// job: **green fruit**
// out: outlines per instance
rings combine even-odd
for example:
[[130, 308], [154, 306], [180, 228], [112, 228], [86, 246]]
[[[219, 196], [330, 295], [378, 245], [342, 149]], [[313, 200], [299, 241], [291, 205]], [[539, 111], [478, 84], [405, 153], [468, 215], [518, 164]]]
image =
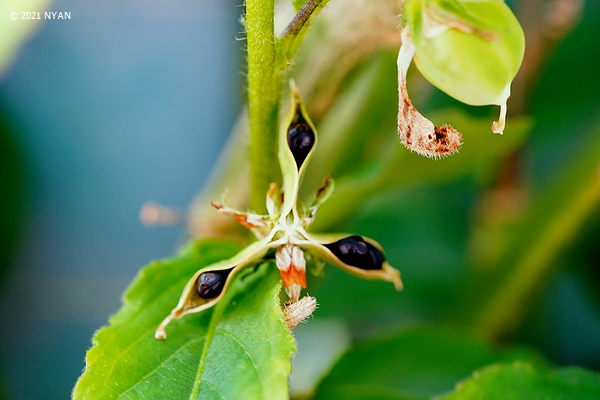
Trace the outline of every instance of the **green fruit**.
[[403, 25], [408, 31], [416, 50], [414, 60], [417, 67], [426, 79], [441, 90], [460, 101], [470, 105], [504, 105], [510, 93], [510, 84], [514, 78], [523, 59], [525, 43], [523, 30], [515, 16], [503, 0], [405, 0], [403, 11]]

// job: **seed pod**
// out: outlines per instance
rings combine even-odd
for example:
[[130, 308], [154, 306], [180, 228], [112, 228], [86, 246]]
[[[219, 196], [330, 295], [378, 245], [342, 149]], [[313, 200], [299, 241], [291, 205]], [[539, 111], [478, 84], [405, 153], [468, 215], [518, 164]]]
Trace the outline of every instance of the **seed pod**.
[[357, 235], [337, 234], [321, 234], [307, 233], [308, 242], [303, 246], [306, 252], [334, 265], [351, 274], [364, 279], [371, 280], [380, 280], [393, 283], [397, 290], [401, 290], [403, 286], [399, 271], [391, 266], [386, 260], [381, 247], [377, 242], [371, 239]]
[[232, 269], [216, 271], [207, 272], [203, 273], [198, 277], [196, 286], [199, 297], [206, 299], [211, 299], [217, 297], [221, 292], [225, 284], [226, 280]]
[[313, 147], [315, 140], [315, 134], [311, 127], [301, 117], [298, 121], [291, 124], [288, 130], [288, 144], [296, 162], [297, 168], [300, 169], [303, 163]]
[[343, 262], [351, 266], [365, 270], [372, 270], [381, 269], [385, 260], [383, 254], [371, 244], [367, 242], [361, 237], [357, 235], [354, 235], [329, 244], [324, 245]]
[[[290, 83], [290, 109], [286, 117], [283, 119], [279, 134], [278, 151], [278, 156], [283, 182], [281, 189], [283, 193], [283, 203], [280, 210], [280, 215], [286, 215], [296, 206], [298, 192], [301, 180], [309, 160], [316, 146], [318, 139], [318, 134], [308, 115], [303, 103], [298, 89], [292, 80]], [[294, 214], [298, 211], [294, 209]]]
[[230, 259], [224, 260], [203, 268], [195, 273], [187, 283], [184, 288], [177, 305], [158, 327], [155, 333], [155, 339], [167, 339], [166, 329], [170, 322], [185, 315], [201, 312], [215, 305], [223, 296], [231, 280], [240, 269], [259, 261], [262, 260], [269, 249], [267, 245], [271, 238], [267, 237], [248, 246]]

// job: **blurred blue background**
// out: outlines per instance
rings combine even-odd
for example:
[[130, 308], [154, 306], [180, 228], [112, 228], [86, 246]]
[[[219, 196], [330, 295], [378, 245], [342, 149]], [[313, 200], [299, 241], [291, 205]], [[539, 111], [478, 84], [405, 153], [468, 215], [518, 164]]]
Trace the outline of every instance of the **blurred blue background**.
[[0, 111], [14, 142], [17, 168], [23, 171], [25, 200], [16, 240], [0, 283], [0, 375], [8, 399], [66, 399], [82, 369], [92, 334], [120, 307], [120, 295], [139, 269], [151, 259], [170, 256], [183, 232], [182, 227], [145, 229], [139, 221], [139, 208], [149, 199], [173, 207], [186, 207], [206, 180], [237, 114], [242, 88], [239, 17], [241, 10], [233, 1], [206, 0], [98, 2], [66, 0], [52, 3], [47, 10], [72, 12], [72, 20], [41, 21], [38, 32], [20, 48], [16, 61], [0, 79]]

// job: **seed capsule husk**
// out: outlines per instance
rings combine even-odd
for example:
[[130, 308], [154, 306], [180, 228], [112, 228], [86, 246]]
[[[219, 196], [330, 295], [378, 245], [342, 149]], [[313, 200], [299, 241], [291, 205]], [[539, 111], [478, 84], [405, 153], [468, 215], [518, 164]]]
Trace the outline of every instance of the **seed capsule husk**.
[[415, 54], [415, 47], [410, 36], [409, 30], [405, 28], [402, 32], [402, 45], [399, 52], [398, 61], [398, 83], [399, 97], [398, 120], [398, 132], [401, 143], [410, 150], [428, 158], [438, 158], [457, 152], [462, 142], [462, 136], [460, 132], [448, 125], [436, 126], [413, 106], [408, 93], [406, 83], [406, 78], [409, 66]]
[[361, 236], [353, 235], [342, 239], [336, 242], [324, 245], [343, 262], [351, 266], [365, 270], [372, 270], [381, 269], [385, 260], [383, 254], [371, 244], [365, 241]]
[[298, 190], [303, 173], [317, 142], [317, 134], [308, 117], [297, 89], [292, 81], [290, 113], [280, 129], [278, 155], [283, 181], [281, 189], [273, 183], [267, 193], [266, 203], [268, 215], [259, 215], [249, 212], [241, 212], [223, 204], [211, 203], [218, 211], [231, 216], [247, 228], [253, 231], [259, 240], [252, 243], [230, 259], [218, 262], [196, 272], [186, 284], [177, 305], [158, 327], [155, 333], [156, 339], [166, 339], [166, 326], [173, 320], [188, 314], [201, 312], [213, 306], [223, 297], [234, 277], [241, 269], [259, 263], [275, 253], [275, 264], [280, 271], [283, 283], [293, 305], [289, 305], [288, 324], [291, 329], [303, 318], [309, 315], [316, 306], [315, 298], [309, 298], [303, 302], [300, 298], [301, 289], [306, 287], [306, 259], [318, 270], [323, 261], [328, 261], [355, 275], [367, 279], [391, 281], [399, 291], [402, 287], [400, 273], [386, 262], [381, 247], [376, 242], [363, 237], [337, 234], [324, 237], [309, 234], [307, 230], [314, 218], [317, 210], [333, 190], [333, 181], [327, 177], [309, 208], [298, 200]]
[[[391, 266], [385, 259], [381, 246], [375, 241], [369, 238], [356, 235], [340, 234], [318, 234], [308, 233], [308, 238], [310, 242], [303, 246], [306, 250], [315, 256], [329, 263], [337, 266], [347, 272], [363, 279], [372, 280], [381, 280], [393, 283], [397, 290], [402, 290], [403, 286], [399, 271]], [[335, 254], [330, 247], [334, 248], [338, 247], [335, 251], [339, 253], [339, 249], [338, 242], [350, 238], [357, 238], [366, 244], [362, 249], [368, 250], [361, 256], [364, 263], [359, 266], [348, 264]], [[355, 263], [355, 260], [346, 260]]]
[[278, 151], [278, 156], [283, 182], [281, 189], [284, 195], [284, 199], [280, 212], [281, 215], [286, 215], [291, 211], [297, 213], [296, 207], [299, 186], [302, 180], [302, 176], [318, 142], [318, 135], [314, 126], [308, 115], [303, 103], [298, 89], [293, 81], [290, 81], [290, 110], [282, 122], [279, 134]]
[[[240, 269], [259, 261], [263, 259], [268, 250], [267, 244], [271, 239], [269, 236], [259, 241], [254, 242], [241, 251], [233, 257], [229, 259], [221, 261], [201, 269], [194, 274], [184, 287], [178, 303], [168, 316], [160, 324], [155, 333], [155, 339], [167, 339], [166, 328], [172, 320], [180, 318], [188, 314], [197, 313], [205, 310], [215, 305], [223, 296], [234, 276]], [[205, 286], [200, 294], [199, 288], [203, 282]], [[225, 275], [223, 280], [217, 277]], [[204, 279], [200, 278], [204, 275]]]

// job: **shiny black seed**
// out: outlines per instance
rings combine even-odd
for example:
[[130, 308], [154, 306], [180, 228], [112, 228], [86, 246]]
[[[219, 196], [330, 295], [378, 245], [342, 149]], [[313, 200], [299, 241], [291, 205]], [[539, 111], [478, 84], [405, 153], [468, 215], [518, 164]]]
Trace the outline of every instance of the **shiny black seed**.
[[366, 270], [370, 270], [381, 269], [385, 259], [382, 253], [374, 246], [367, 242], [361, 237], [357, 235], [354, 235], [330, 244], [325, 244], [326, 247], [343, 262], [351, 266]]
[[304, 122], [299, 122], [291, 125], [288, 131], [288, 144], [296, 162], [298, 170], [299, 169], [310, 152], [315, 142], [315, 134], [308, 124]]
[[225, 284], [227, 278], [232, 269], [227, 269], [229, 270], [214, 271], [202, 273], [197, 280], [197, 291], [199, 296], [204, 299], [211, 299], [217, 297], [221, 292]]

